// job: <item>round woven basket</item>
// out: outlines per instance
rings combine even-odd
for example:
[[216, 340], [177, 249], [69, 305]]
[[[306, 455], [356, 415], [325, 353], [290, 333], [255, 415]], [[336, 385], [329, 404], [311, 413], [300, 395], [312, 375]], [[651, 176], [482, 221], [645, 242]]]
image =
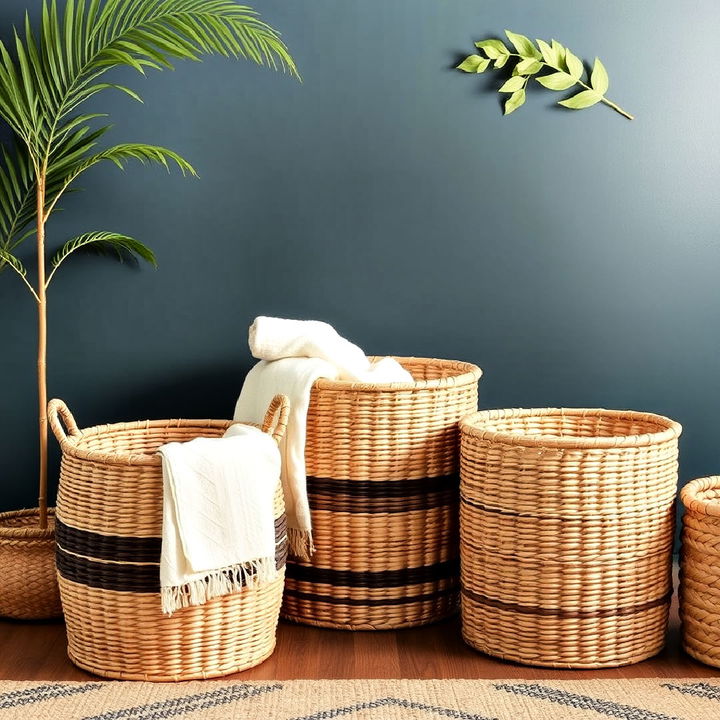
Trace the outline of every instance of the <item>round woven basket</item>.
[[720, 667], [720, 477], [715, 476], [693, 480], [681, 490], [681, 499], [686, 508], [683, 520], [680, 583], [680, 613], [684, 648], [691, 656], [709, 665]]
[[[161, 611], [159, 571], [162, 525], [162, 465], [156, 449], [165, 443], [188, 441], [196, 437], [220, 437], [231, 423], [219, 420], [174, 420], [122, 423], [79, 430], [66, 405], [55, 399], [49, 405], [50, 424], [61, 445], [63, 452], [57, 507], [57, 562], [60, 590], [67, 628], [69, 657], [77, 666], [103, 677], [153, 681], [175, 681], [222, 676], [257, 665], [272, 654], [282, 596], [287, 539], [282, 490], [279, 481], [275, 496], [276, 560], [281, 573], [274, 582], [257, 587], [245, 587], [241, 592], [214, 599], [203, 605], [184, 608], [167, 617]], [[279, 441], [287, 427], [288, 403], [284, 396], [274, 398], [262, 428]], [[69, 432], [64, 432], [58, 416], [62, 418]]]
[[39, 509], [30, 509], [0, 513], [0, 575], [2, 582], [0, 589], [0, 616], [22, 620], [55, 618], [62, 615], [55, 565], [55, 527], [54, 509], [48, 509], [48, 526], [45, 530], [39, 527]]
[[461, 421], [461, 543], [463, 636], [468, 644], [486, 653], [525, 664], [556, 667], [595, 668], [632, 664], [658, 653], [664, 644], [672, 588], [671, 567], [680, 425], [664, 417], [645, 413], [591, 409], [517, 409], [485, 411], [471, 415]]
[[306, 452], [307, 482], [316, 550], [310, 562], [289, 562], [282, 616], [303, 623], [339, 629], [391, 629], [433, 622], [457, 611], [459, 586], [458, 505], [458, 419], [477, 408], [480, 369], [476, 365], [445, 360], [414, 358], [397, 358], [415, 379], [415, 383], [363, 384], [320, 379], [313, 387], [308, 414]]

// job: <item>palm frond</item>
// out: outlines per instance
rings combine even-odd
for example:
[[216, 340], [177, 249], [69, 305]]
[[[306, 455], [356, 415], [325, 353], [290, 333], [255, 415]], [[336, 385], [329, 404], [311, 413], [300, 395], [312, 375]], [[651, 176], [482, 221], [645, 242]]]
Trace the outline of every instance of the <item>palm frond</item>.
[[0, 248], [0, 273], [6, 267], [11, 267], [19, 277], [38, 303], [40, 302], [38, 295], [27, 279], [27, 271], [22, 262], [15, 256], [5, 249]]
[[157, 262], [153, 251], [141, 242], [127, 235], [104, 231], [96, 231], [83, 234], [74, 238], [67, 242], [56, 252], [51, 261], [52, 270], [45, 285], [49, 285], [57, 269], [72, 254], [80, 250], [93, 251], [100, 254], [115, 254], [121, 261], [127, 259], [137, 261], [141, 259], [157, 268]]
[[[0, 247], [11, 251], [35, 231], [24, 232], [28, 226], [36, 221], [36, 181], [34, 168], [26, 146], [17, 145], [11, 150], [0, 144], [0, 223]], [[92, 131], [86, 126], [68, 134], [61, 143], [56, 144], [47, 173], [45, 187], [46, 202], [45, 212], [55, 205], [61, 194], [67, 187], [66, 181], [69, 167], [72, 167], [92, 149], [108, 128], [106, 127]]]
[[[56, 0], [43, 0], [42, 32], [38, 57], [28, 51], [29, 62], [36, 72], [49, 73], [57, 93], [46, 108], [60, 120], [99, 91], [114, 87], [138, 99], [137, 95], [129, 88], [98, 81], [110, 69], [122, 65], [131, 67], [142, 73], [148, 68], [171, 68], [173, 59], [200, 59], [202, 55], [217, 54], [245, 59], [299, 76], [291, 55], [275, 30], [260, 19], [256, 11], [233, 0], [104, 0], [68, 0], [62, 23], [57, 12]], [[33, 44], [32, 30], [26, 31], [26, 44]], [[43, 93], [44, 102], [51, 93]], [[54, 130], [49, 127], [50, 138]]]
[[23, 280], [27, 275], [27, 271], [22, 262], [8, 251], [4, 249], [0, 248], [0, 272], [6, 267], [11, 267]]
[[52, 191], [48, 193], [48, 210], [52, 211], [61, 197], [74, 181], [90, 168], [104, 161], [110, 161], [123, 171], [128, 160], [136, 160], [143, 164], [154, 163], [161, 165], [170, 172], [172, 162], [179, 168], [183, 175], [189, 174], [197, 178], [197, 173], [190, 163], [172, 150], [159, 146], [134, 143], [127, 143], [111, 147], [89, 156], [84, 154], [75, 163], [68, 163], [65, 158], [61, 158], [60, 165], [65, 172], [61, 179], [56, 165], [50, 167], [52, 177], [56, 179]]

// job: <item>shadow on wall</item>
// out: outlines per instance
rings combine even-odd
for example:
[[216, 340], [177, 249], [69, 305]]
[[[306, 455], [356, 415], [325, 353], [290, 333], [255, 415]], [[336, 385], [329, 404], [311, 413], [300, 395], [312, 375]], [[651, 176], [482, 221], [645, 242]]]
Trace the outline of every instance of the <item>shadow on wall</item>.
[[255, 361], [249, 359], [235, 364], [209, 365], [186, 372], [176, 373], [156, 380], [133, 384], [128, 391], [114, 397], [110, 396], [102, 408], [98, 407], [92, 416], [103, 416], [102, 422], [119, 422], [143, 419], [151, 412], [153, 416], [147, 419], [184, 418], [203, 418], [220, 419], [231, 418], [245, 376]]

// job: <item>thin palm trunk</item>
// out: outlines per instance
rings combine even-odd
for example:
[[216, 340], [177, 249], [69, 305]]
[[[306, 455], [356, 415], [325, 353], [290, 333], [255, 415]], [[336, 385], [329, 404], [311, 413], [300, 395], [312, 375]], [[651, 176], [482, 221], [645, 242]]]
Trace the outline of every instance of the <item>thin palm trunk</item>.
[[48, 462], [48, 429], [47, 406], [47, 318], [45, 264], [45, 172], [38, 173], [36, 194], [37, 204], [37, 255], [38, 267], [37, 271], [38, 338], [37, 375], [38, 390], [40, 463], [39, 472], [39, 524], [42, 529], [47, 528], [47, 484]]

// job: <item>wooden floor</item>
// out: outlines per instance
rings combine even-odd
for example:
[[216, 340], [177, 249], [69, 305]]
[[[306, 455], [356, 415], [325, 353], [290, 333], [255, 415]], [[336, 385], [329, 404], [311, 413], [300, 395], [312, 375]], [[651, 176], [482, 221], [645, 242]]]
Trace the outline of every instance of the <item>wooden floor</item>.
[[[261, 665], [234, 677], [252, 680], [371, 678], [510, 678], [533, 679], [595, 677], [615, 678], [650, 677], [720, 677], [720, 671], [697, 663], [683, 653], [680, 646], [677, 610], [674, 606], [667, 648], [655, 658], [629, 667], [597, 671], [575, 671], [532, 668], [495, 660], [474, 651], [464, 644], [460, 636], [459, 620], [455, 619], [418, 629], [378, 632], [352, 632], [325, 630], [281, 622], [278, 633], [277, 648], [273, 656]], [[0, 679], [27, 680], [83, 680], [93, 677], [74, 667], [66, 657], [64, 624], [60, 621], [28, 623], [0, 621]]]

